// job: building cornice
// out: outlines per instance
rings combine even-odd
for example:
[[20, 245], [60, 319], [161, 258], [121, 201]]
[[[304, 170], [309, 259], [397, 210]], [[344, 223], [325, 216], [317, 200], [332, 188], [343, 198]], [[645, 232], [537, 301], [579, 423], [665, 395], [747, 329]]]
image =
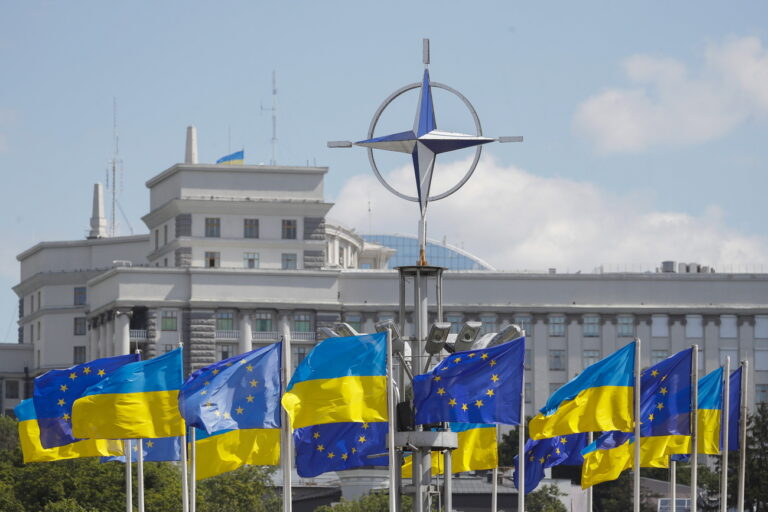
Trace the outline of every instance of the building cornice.
[[145, 183], [147, 188], [151, 188], [179, 172], [203, 172], [208, 173], [215, 172], [238, 173], [267, 174], [273, 174], [277, 173], [290, 174], [325, 175], [328, 171], [328, 167], [275, 166], [261, 165], [231, 165], [209, 164], [195, 164], [177, 163], [152, 178]]
[[17, 261], [22, 261], [27, 258], [44, 249], [53, 248], [68, 248], [85, 247], [105, 245], [129, 243], [134, 242], [147, 242], [149, 239], [149, 234], [142, 234], [140, 235], [125, 236], [94, 239], [89, 239], [65, 241], [50, 241], [40, 242], [16, 256]]

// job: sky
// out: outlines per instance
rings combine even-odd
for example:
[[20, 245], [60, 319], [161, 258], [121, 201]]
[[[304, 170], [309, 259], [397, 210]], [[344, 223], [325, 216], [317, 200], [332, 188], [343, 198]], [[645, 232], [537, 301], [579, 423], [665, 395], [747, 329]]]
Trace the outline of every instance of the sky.
[[[328, 217], [363, 232], [416, 234], [418, 206], [390, 195], [372, 175], [364, 149], [328, 149], [327, 140], [365, 140], [373, 113], [390, 93], [422, 78], [422, 38], [431, 38], [431, 79], [460, 91], [474, 104], [486, 136], [523, 135], [524, 143], [486, 145], [475, 174], [459, 192], [429, 206], [428, 236], [465, 248], [500, 269], [534, 271], [554, 267], [561, 271], [654, 270], [662, 260], [697, 262], [724, 271], [768, 272], [768, 229], [765, 222], [768, 150], [768, 6], [765, 2], [529, 2], [509, 1], [342, 2], [178, 1], [0, 1], [0, 172], [6, 183], [1, 206], [3, 245], [0, 249], [0, 341], [14, 341], [18, 302], [11, 288], [20, 279], [16, 255], [40, 241], [81, 239], [87, 234], [93, 182], [103, 181], [114, 152], [113, 103], [117, 104], [117, 126], [122, 175], [117, 184], [119, 234], [146, 233], [141, 217], [148, 212], [148, 179], [183, 159], [186, 125], [197, 126], [200, 162], [212, 162], [229, 152], [244, 148], [246, 164], [268, 163], [271, 157], [271, 73], [277, 73], [277, 164], [329, 166], [324, 196], [335, 205]], [[473, 132], [472, 120], [455, 96], [436, 90], [435, 109], [440, 130]], [[382, 117], [375, 135], [411, 128], [418, 95], [413, 91], [400, 97]], [[443, 191], [465, 173], [473, 151], [438, 156], [433, 191]], [[381, 155], [380, 165], [389, 182], [408, 195], [414, 192], [413, 175], [407, 155]]]

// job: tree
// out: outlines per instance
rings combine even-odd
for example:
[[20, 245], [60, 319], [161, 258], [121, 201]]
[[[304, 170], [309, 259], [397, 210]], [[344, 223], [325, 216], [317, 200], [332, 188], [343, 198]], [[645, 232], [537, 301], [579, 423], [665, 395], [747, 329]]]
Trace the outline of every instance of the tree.
[[234, 471], [203, 480], [198, 485], [200, 499], [198, 503], [198, 511], [203, 512], [268, 512], [282, 509], [282, 498], [271, 485], [271, 474], [276, 470], [272, 467], [258, 466], [244, 466]]
[[530, 512], [567, 512], [567, 509], [560, 499], [561, 496], [567, 495], [559, 489], [556, 485], [552, 484], [543, 486], [527, 495], [525, 505], [526, 510]]
[[[389, 508], [389, 494], [381, 492], [373, 492], [363, 496], [357, 500], [349, 501], [342, 499], [342, 501], [334, 506], [326, 505], [316, 508], [314, 512], [388, 512]], [[412, 512], [412, 499], [408, 496], [402, 496], [402, 512]]]

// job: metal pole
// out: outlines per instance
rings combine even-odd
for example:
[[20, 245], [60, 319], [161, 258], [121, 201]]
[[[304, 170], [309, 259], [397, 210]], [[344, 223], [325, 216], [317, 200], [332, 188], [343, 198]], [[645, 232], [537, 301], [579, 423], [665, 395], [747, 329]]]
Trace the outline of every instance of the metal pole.
[[743, 511], [745, 503], [745, 476], [747, 443], [747, 417], [748, 409], [747, 402], [748, 366], [749, 368], [748, 360], [742, 360], [742, 377], [741, 381], [740, 408], [741, 409], [739, 430], [740, 430], [739, 470], [737, 508], [738, 511]]
[[[491, 507], [491, 512], [498, 512], [498, 467], [494, 467], [492, 471], [492, 484]], [[518, 488], [518, 493], [521, 494], [521, 492]]]
[[126, 503], [126, 512], [133, 512], [132, 495], [132, 462], [131, 445], [130, 440], [124, 440], [125, 466]]
[[191, 464], [189, 481], [190, 493], [190, 512], [196, 512], [196, 435], [195, 427], [190, 429], [190, 440]]
[[[186, 423], [183, 419], [183, 427], [181, 439], [181, 448], [180, 453], [182, 473], [182, 508], [183, 512], [189, 512], [189, 501], [188, 478], [189, 470], [188, 472], [187, 457], [187, 427]], [[181, 373], [181, 380], [184, 381], [184, 369], [182, 364]], [[183, 344], [180, 340], [179, 347], [183, 350]]]
[[676, 512], [676, 461], [671, 459], [670, 464], [670, 493], [671, 505], [670, 512]]
[[692, 444], [691, 453], [691, 512], [697, 512], [697, 496], [698, 492], [697, 479], [698, 451], [698, 345], [693, 345], [692, 356], [692, 390], [693, 394], [692, 398], [691, 431]]
[[396, 420], [395, 416], [394, 389], [392, 381], [394, 377], [393, 364], [392, 331], [388, 327], [386, 340], [387, 348], [387, 376], [386, 380], [387, 384], [388, 420], [388, 448], [389, 470], [389, 512], [398, 512], [397, 508], [399, 489], [397, 482], [396, 474], [400, 469], [399, 465], [396, 465], [395, 440]]
[[144, 512], [144, 469], [143, 465], [144, 461], [143, 450], [143, 440], [138, 438], [137, 443], [138, 447], [137, 454], [137, 492], [138, 512]]
[[729, 448], [728, 444], [729, 434], [729, 403], [730, 381], [730, 356], [726, 356], [724, 376], [721, 424], [722, 454], [721, 480], [720, 484], [721, 490], [721, 499], [720, 508], [721, 512], [727, 512], [728, 490], [728, 454]]
[[634, 372], [634, 387], [633, 391], [634, 403], [634, 432], [635, 444], [634, 449], [633, 502], [634, 512], [640, 512], [640, 416], [640, 394], [641, 389], [640, 372], [641, 339], [635, 337]]
[[[421, 357], [427, 333], [428, 298], [427, 289], [427, 277], [417, 268], [414, 279], [414, 302], [416, 335], [414, 340], [413, 357]], [[429, 512], [431, 508], [431, 497], [425, 488], [431, 481], [431, 453], [429, 449], [419, 448], [413, 457], [414, 484], [416, 493], [415, 512]], [[414, 373], [420, 370], [420, 360], [413, 368]], [[417, 425], [418, 430], [422, 428]]]
[[[290, 420], [285, 409], [281, 409], [281, 422], [282, 426], [281, 431], [281, 466], [283, 474], [283, 512], [292, 512], [292, 473], [293, 451], [293, 442], [291, 432]], [[283, 394], [289, 381], [290, 371], [292, 367], [290, 340], [288, 335], [283, 337], [282, 343], [283, 355], [282, 353], [283, 364], [282, 383], [281, 385]]]
[[448, 449], [443, 452], [444, 460], [444, 510], [447, 512], [452, 512], [453, 509], [452, 504], [452, 450]]
[[[524, 424], [525, 418], [523, 414], [521, 417], [521, 422], [518, 428], [518, 481], [519, 485], [518, 490], [518, 511], [525, 511], [525, 433]], [[497, 445], [498, 447], [500, 433], [497, 425]], [[524, 410], [524, 404], [520, 408]]]
[[[586, 495], [587, 502], [587, 506], [586, 508], [587, 512], [592, 512], [593, 506], [593, 486], [587, 487], [587, 497]], [[591, 445], [594, 439], [593, 438], [594, 436], [592, 432], [589, 432], [587, 441], [588, 445]]]

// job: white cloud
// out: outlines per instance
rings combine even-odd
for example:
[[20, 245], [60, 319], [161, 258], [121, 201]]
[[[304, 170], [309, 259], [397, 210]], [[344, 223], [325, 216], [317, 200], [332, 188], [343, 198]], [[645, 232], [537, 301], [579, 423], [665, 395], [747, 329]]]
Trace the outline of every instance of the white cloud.
[[[502, 270], [544, 270], [552, 266], [562, 270], [590, 272], [603, 263], [607, 269], [647, 270], [655, 268], [664, 260], [696, 262], [725, 270], [768, 263], [768, 239], [736, 233], [724, 224], [719, 208], [711, 206], [703, 216], [649, 209], [650, 198], [638, 196], [613, 196], [592, 184], [557, 178], [542, 178], [515, 167], [503, 167], [486, 155], [471, 180], [458, 192], [449, 198], [430, 204], [428, 220], [428, 237], [440, 239], [445, 235], [449, 243], [461, 246]], [[362, 232], [371, 232], [416, 234], [418, 207], [395, 197], [385, 190], [372, 175], [357, 175], [344, 185], [328, 217]], [[403, 167], [389, 174], [390, 183], [402, 191], [414, 190], [411, 168]], [[444, 180], [457, 180], [467, 167], [468, 160], [445, 165], [436, 170]], [[369, 221], [368, 200], [371, 204], [372, 213]]]
[[609, 88], [585, 100], [577, 109], [574, 119], [574, 128], [589, 137], [599, 152], [638, 152], [654, 146], [695, 144], [721, 137], [754, 116], [761, 117], [768, 114], [768, 52], [757, 37], [749, 37], [729, 41], [719, 45], [710, 45], [704, 53], [704, 63], [700, 72], [692, 74], [683, 63], [673, 59], [639, 55], [627, 58], [623, 63], [624, 72], [633, 86], [626, 88]]

